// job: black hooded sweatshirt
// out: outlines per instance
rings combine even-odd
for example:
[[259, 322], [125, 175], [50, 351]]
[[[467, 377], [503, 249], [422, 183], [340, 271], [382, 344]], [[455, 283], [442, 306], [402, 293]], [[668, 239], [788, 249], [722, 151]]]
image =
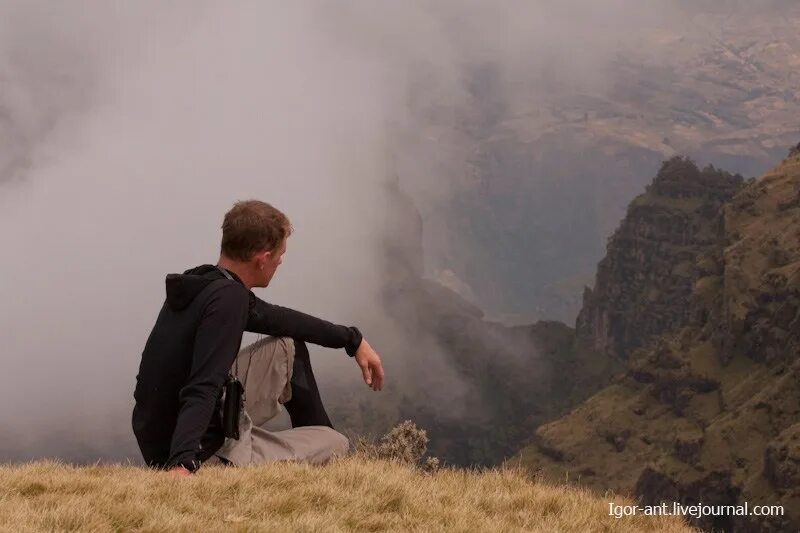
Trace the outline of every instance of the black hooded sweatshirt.
[[228, 279], [217, 266], [206, 264], [188, 270], [181, 274], [167, 274], [166, 279], [166, 298], [143, 351], [134, 394], [135, 402], [132, 419], [133, 429], [145, 462], [150, 466], [164, 468], [182, 465], [193, 471], [220, 448], [224, 440], [221, 415], [222, 387], [240, 347], [243, 331], [286, 337], [331, 348], [344, 348], [352, 357], [363, 339], [357, 328], [338, 325], [291, 309], [267, 303], [248, 290], [235, 273], [227, 271], [233, 279]]

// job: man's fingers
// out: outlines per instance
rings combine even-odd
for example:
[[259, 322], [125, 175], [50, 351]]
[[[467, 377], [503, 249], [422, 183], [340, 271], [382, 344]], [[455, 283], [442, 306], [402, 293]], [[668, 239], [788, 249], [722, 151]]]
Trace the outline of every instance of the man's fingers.
[[381, 364], [379, 364], [377, 368], [377, 373], [376, 371], [377, 376], [378, 390], [381, 390], [383, 386], [384, 378], [384, 371]]
[[370, 372], [373, 378], [371, 383], [370, 384], [371, 388], [373, 391], [377, 390], [377, 376], [374, 368], [374, 364], [370, 362]]
[[379, 361], [373, 364], [372, 373], [373, 378], [373, 382], [372, 386], [373, 390], [378, 391], [382, 389], [383, 379], [383, 371], [382, 366]]
[[180, 477], [187, 476], [191, 475], [191, 472], [184, 467], [182, 466], [176, 466], [172, 468], [167, 472], [172, 476], [176, 476]]
[[366, 384], [369, 385], [372, 383], [371, 372], [368, 365], [363, 365], [361, 367], [363, 378]]
[[384, 373], [382, 367], [379, 367], [378, 372], [378, 390], [382, 390], [384, 381]]

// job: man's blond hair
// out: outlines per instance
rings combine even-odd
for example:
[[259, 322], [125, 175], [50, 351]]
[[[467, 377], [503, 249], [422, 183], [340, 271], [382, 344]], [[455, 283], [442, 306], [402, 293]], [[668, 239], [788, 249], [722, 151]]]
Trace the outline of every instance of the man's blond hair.
[[238, 201], [225, 215], [222, 226], [222, 232], [221, 253], [231, 259], [248, 262], [257, 251], [276, 249], [292, 231], [291, 223], [286, 215], [268, 203], [254, 199], [252, 200]]

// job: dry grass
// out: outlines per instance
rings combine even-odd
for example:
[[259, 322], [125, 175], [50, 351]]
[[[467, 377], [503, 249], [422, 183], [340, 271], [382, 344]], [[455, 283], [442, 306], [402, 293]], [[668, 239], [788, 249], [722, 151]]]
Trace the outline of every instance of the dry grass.
[[682, 532], [691, 530], [677, 518], [636, 516], [617, 519], [608, 514], [608, 501], [625, 503], [624, 498], [602, 498], [579, 489], [535, 482], [517, 470], [494, 470], [481, 472], [445, 469], [430, 473], [399, 463], [354, 456], [318, 468], [299, 463], [278, 463], [266, 466], [242, 468], [206, 467], [190, 478], [179, 478], [140, 467], [120, 465], [77, 467], [48, 461], [19, 465], [0, 466], [0, 531], [35, 531], [338, 531], [349, 530], [372, 531], [611, 531], [618, 532], [645, 531]]

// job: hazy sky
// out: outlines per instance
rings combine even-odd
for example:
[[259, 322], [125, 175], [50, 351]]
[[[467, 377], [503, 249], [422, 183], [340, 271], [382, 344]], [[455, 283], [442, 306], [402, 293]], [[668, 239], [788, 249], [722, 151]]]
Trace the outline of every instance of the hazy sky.
[[[134, 381], [141, 350], [164, 297], [163, 275], [217, 260], [222, 215], [237, 199], [260, 198], [286, 211], [296, 230], [273, 286], [258, 295], [341, 323], [379, 326], [382, 312], [375, 297], [381, 281], [379, 250], [387, 232], [381, 184], [399, 168], [403, 185], [425, 213], [433, 211], [465, 171], [465, 155], [473, 147], [454, 126], [473, 103], [463, 77], [465, 65], [492, 61], [504, 72], [521, 72], [518, 77], [503, 76], [502, 99], [534, 105], [549, 92], [535, 80], [543, 70], [571, 85], [604, 92], [608, 85], [603, 66], [620, 48], [634, 46], [641, 32], [669, 20], [672, 3], [613, 0], [609, 2], [355, 2], [40, 2], [0, 0], [0, 242], [5, 253], [0, 281], [1, 432], [0, 450], [61, 451], [53, 435], [71, 431], [79, 442], [91, 434], [89, 448], [120, 457], [104, 443], [133, 442], [129, 424]], [[342, 355], [320, 350], [319, 355], [359, 376], [356, 367]], [[396, 354], [384, 353], [388, 369], [403, 363]]]
[[[53, 450], [53, 443], [43, 443], [49, 430], [82, 426], [94, 435], [129, 432], [133, 384], [143, 344], [164, 297], [163, 275], [217, 260], [222, 216], [235, 200], [254, 197], [267, 200], [287, 212], [297, 230], [269, 298], [348, 324], [370, 299], [381, 213], [370, 202], [369, 186], [385, 175], [380, 80], [372, 65], [344, 54], [303, 7], [276, 2], [272, 4], [136, 6], [137, 12], [87, 8], [87, 19], [74, 11], [59, 13], [18, 4], [3, 6], [9, 15], [0, 17], [17, 35], [9, 35], [2, 80], [17, 92], [16, 99], [1, 103], [16, 113], [7, 136], [24, 135], [19, 155], [27, 160], [3, 188], [0, 237], [7, 254], [1, 286], [0, 328], [5, 369], [0, 376], [0, 391], [14, 399], [35, 382], [22, 413], [15, 402], [5, 401], [0, 409], [4, 439], [31, 439], [33, 446]], [[23, 47], [28, 42], [41, 46], [34, 54]]]

